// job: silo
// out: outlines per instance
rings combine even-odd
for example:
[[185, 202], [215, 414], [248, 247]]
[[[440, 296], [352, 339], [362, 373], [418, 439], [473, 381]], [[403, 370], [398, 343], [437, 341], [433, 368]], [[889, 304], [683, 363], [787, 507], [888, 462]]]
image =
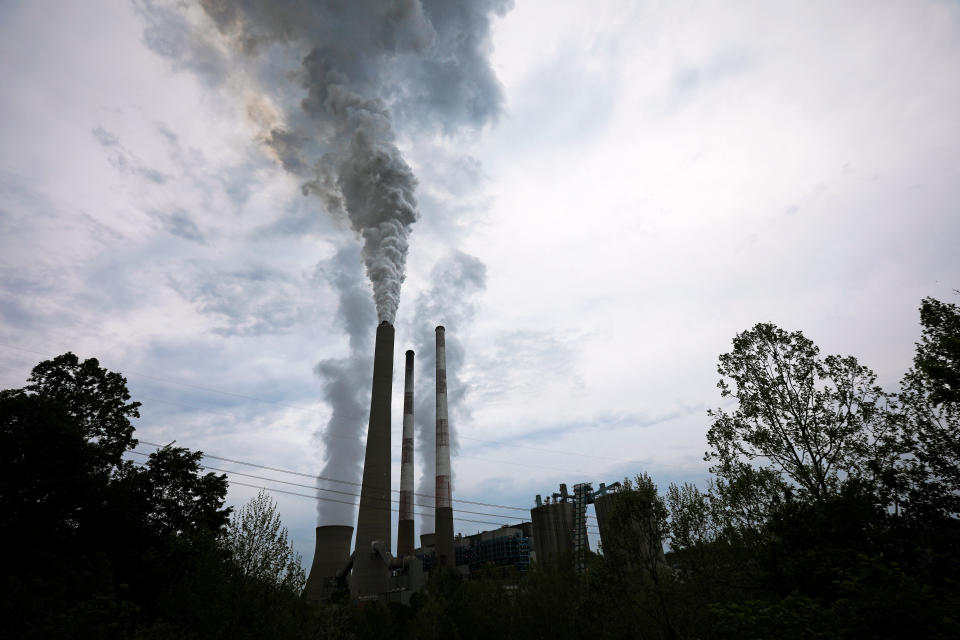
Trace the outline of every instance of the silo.
[[547, 564], [571, 561], [574, 548], [573, 534], [574, 518], [574, 506], [572, 502], [558, 502], [550, 504], [546, 504], [531, 509], [531, 516], [533, 528], [534, 548], [538, 563]]
[[328, 597], [332, 588], [328, 586], [329, 582], [336, 577], [337, 572], [345, 569], [348, 563], [350, 555], [350, 543], [353, 532], [353, 527], [339, 525], [317, 526], [314, 558], [304, 592], [304, 598], [309, 601], [319, 601]]
[[[628, 489], [594, 498], [594, 506], [597, 518], [603, 552], [608, 558], [615, 559], [629, 567], [635, 567], [637, 559], [647, 562], [651, 560], [665, 564], [661, 538], [657, 531], [652, 512], [648, 511], [648, 506], [639, 500], [636, 492]], [[627, 536], [615, 535], [611, 519], [614, 517], [628, 518], [630, 530]], [[642, 515], [645, 510], [647, 515]]]

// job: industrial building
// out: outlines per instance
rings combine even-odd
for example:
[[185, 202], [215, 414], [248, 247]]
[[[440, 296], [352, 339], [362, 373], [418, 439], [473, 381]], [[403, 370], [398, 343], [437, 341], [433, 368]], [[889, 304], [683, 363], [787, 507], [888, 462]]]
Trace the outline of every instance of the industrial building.
[[[414, 549], [414, 351], [406, 350], [401, 453], [400, 505], [395, 557], [392, 552], [391, 422], [394, 346], [394, 327], [384, 320], [376, 329], [370, 409], [354, 550], [349, 551], [354, 527], [322, 524], [316, 528], [316, 550], [303, 597], [310, 601], [324, 600], [337, 591], [348, 590], [352, 600], [408, 603], [412, 594], [424, 588], [425, 577], [436, 565], [454, 569], [466, 578], [489, 566], [505, 576], [523, 576], [534, 562], [559, 565], [571, 563], [582, 572], [589, 550], [586, 521], [588, 504], [595, 504], [601, 537], [609, 530], [609, 518], [616, 506], [618, 482], [595, 491], [589, 483], [575, 484], [572, 496], [565, 485], [544, 500], [537, 494], [530, 521], [454, 538], [447, 391], [445, 330], [442, 325], [435, 328], [436, 350], [435, 388], [436, 414], [434, 533], [420, 535], [420, 546]], [[654, 548], [649, 555], [654, 556], [659, 552]]]
[[531, 547], [533, 526], [531, 522], [524, 522], [517, 525], [506, 525], [498, 529], [466, 536], [458, 535], [455, 539], [456, 568], [463, 577], [470, 577], [485, 567], [496, 567], [504, 577], [513, 574], [521, 577], [528, 571], [533, 554]]

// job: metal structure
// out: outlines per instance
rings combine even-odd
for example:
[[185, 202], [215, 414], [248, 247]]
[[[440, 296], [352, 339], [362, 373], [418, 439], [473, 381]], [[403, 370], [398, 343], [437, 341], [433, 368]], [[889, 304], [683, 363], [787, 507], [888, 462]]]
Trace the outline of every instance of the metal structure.
[[592, 495], [592, 486], [588, 483], [574, 484], [574, 523], [573, 530], [574, 564], [576, 570], [581, 573], [585, 568], [587, 555], [589, 551], [589, 544], [586, 526], [586, 511], [587, 505]]
[[455, 559], [453, 545], [453, 527], [449, 428], [447, 406], [447, 390], [445, 344], [445, 330], [443, 326], [437, 326], [435, 330], [436, 336], [436, 456], [435, 463], [436, 477], [435, 500], [435, 525], [437, 562], [444, 566], [454, 567]]
[[353, 526], [330, 525], [316, 527], [316, 539], [314, 556], [309, 575], [304, 592], [304, 598], [309, 601], [318, 601], [326, 599], [337, 587], [337, 579], [345, 574], [350, 558], [350, 543], [353, 532]]
[[394, 327], [384, 320], [377, 328], [375, 348], [370, 412], [357, 525], [357, 532], [353, 573], [350, 585], [352, 599], [376, 599], [389, 590], [390, 570], [374, 550], [373, 543], [382, 542], [389, 551], [391, 537], [391, 411], [394, 341]]
[[397, 553], [400, 556], [412, 555], [414, 551], [414, 523], [413, 504], [414, 482], [414, 354], [413, 350], [407, 350], [405, 365], [405, 387], [403, 409], [403, 423], [401, 461], [400, 494]]

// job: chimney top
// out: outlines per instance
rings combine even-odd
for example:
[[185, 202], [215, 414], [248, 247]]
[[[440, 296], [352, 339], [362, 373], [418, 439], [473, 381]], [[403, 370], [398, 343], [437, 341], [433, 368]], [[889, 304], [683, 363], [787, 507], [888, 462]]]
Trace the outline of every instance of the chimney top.
[[445, 330], [444, 326], [442, 325], [438, 325], [435, 330], [437, 332], [444, 332]]
[[412, 350], [407, 350], [405, 353], [405, 355], [409, 357], [414, 355], [414, 351]]
[[392, 326], [390, 322], [386, 320], [382, 320], [379, 325], [380, 327], [387, 326]]

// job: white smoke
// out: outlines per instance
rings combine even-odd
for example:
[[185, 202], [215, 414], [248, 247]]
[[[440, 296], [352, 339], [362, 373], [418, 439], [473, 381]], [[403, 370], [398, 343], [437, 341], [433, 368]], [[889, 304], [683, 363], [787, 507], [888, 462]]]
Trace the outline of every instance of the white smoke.
[[[432, 496], [435, 491], [435, 370], [436, 366], [435, 327], [442, 324], [445, 328], [448, 404], [451, 456], [458, 450], [458, 424], [469, 419], [466, 401], [468, 390], [462, 378], [462, 369], [465, 359], [461, 335], [471, 322], [476, 308], [472, 299], [486, 287], [486, 267], [482, 261], [465, 253], [457, 251], [437, 262], [431, 272], [431, 288], [421, 293], [415, 303], [414, 339], [416, 346], [419, 390], [415, 397], [415, 440], [420, 457], [419, 468], [421, 472], [418, 482], [416, 503], [433, 505], [433, 500], [422, 496]], [[428, 533], [434, 530], [433, 509], [422, 511], [421, 532]]]
[[344, 503], [355, 502], [356, 498], [336, 492], [359, 493], [354, 485], [326, 481], [321, 478], [330, 478], [356, 483], [360, 482], [365, 445], [361, 435], [367, 420], [372, 369], [370, 356], [376, 317], [375, 310], [363, 281], [359, 249], [352, 245], [339, 250], [335, 256], [320, 266], [320, 270], [338, 293], [337, 320], [349, 335], [349, 355], [345, 358], [323, 360], [316, 365], [315, 372], [323, 381], [323, 395], [332, 412], [326, 426], [314, 435], [323, 444], [325, 461], [317, 481], [318, 489], [331, 489], [335, 491], [318, 491], [320, 498], [317, 503], [318, 523], [322, 525], [354, 525], [356, 507]]

